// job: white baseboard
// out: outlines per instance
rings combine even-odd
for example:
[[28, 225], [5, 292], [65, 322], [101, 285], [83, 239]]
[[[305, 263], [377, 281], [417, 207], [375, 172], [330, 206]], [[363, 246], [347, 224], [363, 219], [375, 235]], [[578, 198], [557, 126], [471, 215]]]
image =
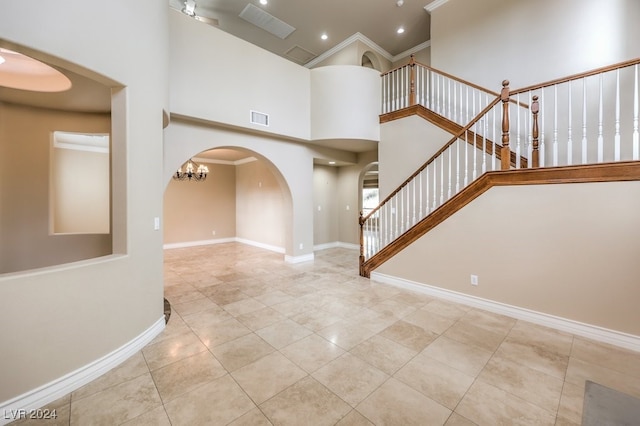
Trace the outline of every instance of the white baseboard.
[[313, 261], [315, 257], [313, 253], [297, 256], [292, 256], [286, 255], [285, 258], [285, 262], [288, 263], [295, 264], [304, 262]]
[[120, 364], [139, 351], [156, 337], [165, 328], [165, 319], [164, 315], [142, 333], [124, 345], [110, 353], [68, 374], [7, 401], [0, 403], [0, 426], [17, 419], [11, 418], [11, 413], [27, 413], [31, 410], [40, 408], [54, 401], [79, 388], [102, 375]]
[[548, 314], [469, 295], [384, 274], [372, 271], [370, 279], [383, 283], [474, 307], [534, 323], [598, 341], [640, 352], [640, 336], [633, 335]]
[[285, 249], [283, 247], [279, 247], [254, 241], [236, 237], [234, 240], [237, 242], [248, 245], [264, 249], [278, 253], [282, 253], [283, 254], [285, 253]]
[[343, 248], [348, 249], [359, 250], [360, 246], [356, 244], [347, 243], [341, 242], [335, 241], [337, 242], [326, 243], [322, 244], [314, 245], [314, 251], [318, 251], [335, 248]]
[[217, 244], [227, 243], [232, 242], [237, 242], [236, 238], [222, 238], [220, 239], [202, 240], [186, 242], [164, 244], [162, 249], [168, 249], [183, 248], [199, 246]]

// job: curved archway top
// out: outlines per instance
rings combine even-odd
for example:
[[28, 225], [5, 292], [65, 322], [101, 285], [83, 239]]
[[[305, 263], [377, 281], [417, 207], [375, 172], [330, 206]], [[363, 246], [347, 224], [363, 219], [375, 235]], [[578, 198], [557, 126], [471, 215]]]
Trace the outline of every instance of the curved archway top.
[[379, 59], [375, 53], [371, 51], [367, 51], [362, 54], [361, 60], [361, 65], [365, 67], [373, 68], [377, 71], [382, 72], [382, 67]]

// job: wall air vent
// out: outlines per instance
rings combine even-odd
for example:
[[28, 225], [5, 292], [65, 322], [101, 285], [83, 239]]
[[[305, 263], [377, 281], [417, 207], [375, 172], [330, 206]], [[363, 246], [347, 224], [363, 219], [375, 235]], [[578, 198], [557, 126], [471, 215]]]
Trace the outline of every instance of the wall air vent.
[[295, 29], [295, 28], [252, 4], [248, 4], [239, 15], [239, 17], [256, 26], [282, 39], [287, 38]]
[[250, 121], [252, 124], [256, 124], [269, 127], [269, 115], [267, 114], [251, 110], [250, 113]]
[[297, 45], [296, 45], [285, 52], [285, 56], [292, 60], [300, 64], [305, 64], [317, 56], [312, 53]]

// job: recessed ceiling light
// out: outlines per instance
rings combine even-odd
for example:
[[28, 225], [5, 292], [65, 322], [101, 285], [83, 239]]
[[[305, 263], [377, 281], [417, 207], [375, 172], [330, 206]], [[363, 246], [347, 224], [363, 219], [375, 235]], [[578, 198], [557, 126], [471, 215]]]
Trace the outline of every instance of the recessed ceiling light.
[[324, 32], [321, 36], [322, 41], [323, 40], [327, 40], [328, 39], [328, 35], [325, 33]]
[[399, 27], [397, 30], [397, 33], [400, 34], [404, 33], [404, 31], [405, 31], [403, 27]]
[[330, 166], [331, 165], [335, 165], [337, 163], [334, 161], [329, 161]]
[[269, 0], [260, 0], [260, 4], [265, 5], [267, 5], [268, 1]]

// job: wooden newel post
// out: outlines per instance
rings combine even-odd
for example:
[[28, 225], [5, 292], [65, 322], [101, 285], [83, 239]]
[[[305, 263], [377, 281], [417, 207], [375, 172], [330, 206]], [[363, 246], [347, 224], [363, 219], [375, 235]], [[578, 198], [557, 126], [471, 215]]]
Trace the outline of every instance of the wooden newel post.
[[410, 65], [410, 82], [409, 105], [411, 106], [416, 105], [416, 92], [415, 75], [415, 71], [416, 65], [413, 53], [410, 57], [409, 67]]
[[359, 272], [360, 276], [365, 276], [364, 273], [364, 263], [365, 259], [364, 254], [364, 231], [363, 227], [364, 223], [364, 218], [363, 211], [360, 211], [359, 221], [360, 229], [360, 243], [359, 266]]
[[509, 145], [509, 104], [510, 100], [509, 89], [509, 81], [505, 79], [502, 83], [501, 98], [503, 108], [502, 119], [502, 137], [501, 160], [501, 170], [510, 170], [511, 156]]
[[536, 168], [539, 167], [539, 136], [538, 119], [539, 107], [538, 96], [536, 95], [531, 99], [533, 100], [531, 110], [533, 116], [532, 141], [532, 167]]

